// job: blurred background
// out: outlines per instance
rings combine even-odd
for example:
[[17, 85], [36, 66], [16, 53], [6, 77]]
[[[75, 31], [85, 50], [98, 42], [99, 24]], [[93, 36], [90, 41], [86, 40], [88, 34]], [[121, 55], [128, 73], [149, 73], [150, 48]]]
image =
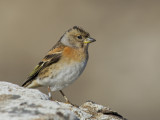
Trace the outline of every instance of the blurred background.
[[[53, 45], [57, 42], [64, 32], [73, 26], [77, 25], [82, 27], [91, 34], [91, 36], [97, 40], [95, 43], [91, 44], [89, 48], [90, 58], [87, 66], [84, 72], [78, 80], [68, 87], [64, 89], [65, 93], [72, 102], [80, 105], [86, 101], [91, 100], [103, 105], [108, 106], [130, 120], [149, 120], [160, 119], [159, 115], [160, 113], [160, 1], [142, 0], [131, 1], [125, 0], [84, 0], [86, 1], [65, 0], [0, 0], [0, 81], [6, 81], [21, 85], [26, 80], [27, 76]], [[64, 101], [59, 92], [55, 92], [53, 97], [57, 100]], [[42, 92], [46, 93], [48, 89], [40, 88]]]

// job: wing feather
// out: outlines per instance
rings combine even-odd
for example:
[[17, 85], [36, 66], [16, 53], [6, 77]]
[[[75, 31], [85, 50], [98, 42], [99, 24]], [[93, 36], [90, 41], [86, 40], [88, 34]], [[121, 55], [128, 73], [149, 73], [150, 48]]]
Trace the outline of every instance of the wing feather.
[[38, 75], [42, 70], [48, 66], [58, 62], [60, 60], [62, 52], [57, 52], [53, 54], [46, 55], [42, 61], [36, 66], [29, 76], [27, 80], [22, 86], [28, 86]]

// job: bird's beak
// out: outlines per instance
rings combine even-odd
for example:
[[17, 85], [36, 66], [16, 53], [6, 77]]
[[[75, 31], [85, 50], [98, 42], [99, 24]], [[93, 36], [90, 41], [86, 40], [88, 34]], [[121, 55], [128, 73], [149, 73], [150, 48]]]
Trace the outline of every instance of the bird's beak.
[[84, 40], [84, 43], [88, 43], [86, 44], [91, 43], [97, 41], [93, 38], [89, 38], [91, 37], [87, 38]]

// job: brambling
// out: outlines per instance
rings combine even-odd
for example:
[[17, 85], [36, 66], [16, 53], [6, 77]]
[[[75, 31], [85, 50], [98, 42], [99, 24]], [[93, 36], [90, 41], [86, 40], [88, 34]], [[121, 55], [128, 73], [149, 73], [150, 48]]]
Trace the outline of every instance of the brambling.
[[49, 96], [52, 100], [51, 91], [57, 91], [58, 91], [58, 89], [65, 99], [67, 103], [71, 103], [69, 101], [62, 91], [63, 88], [69, 85], [75, 81], [81, 74], [85, 68], [88, 60], [88, 49], [89, 43], [96, 41], [96, 40], [90, 37], [90, 34], [81, 28], [76, 26], [74, 26], [74, 27], [65, 32], [63, 36], [60, 39], [47, 54], [39, 63], [34, 69], [33, 71], [29, 76], [27, 80], [22, 86], [29, 88], [34, 88], [42, 86], [48, 86], [48, 88]]

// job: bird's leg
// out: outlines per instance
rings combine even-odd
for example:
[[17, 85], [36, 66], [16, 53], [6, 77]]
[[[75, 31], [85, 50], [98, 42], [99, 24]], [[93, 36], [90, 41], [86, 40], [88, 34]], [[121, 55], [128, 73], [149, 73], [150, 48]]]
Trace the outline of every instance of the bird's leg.
[[64, 98], [67, 104], [70, 104], [76, 107], [80, 107], [79, 106], [71, 103], [65, 95], [62, 90], [59, 90], [62, 95]]
[[50, 86], [48, 86], [48, 95], [50, 100], [53, 100], [51, 92]]
[[66, 102], [66, 103], [71, 104], [71, 103], [65, 95], [62, 90], [59, 90], [62, 95], [64, 98]]

